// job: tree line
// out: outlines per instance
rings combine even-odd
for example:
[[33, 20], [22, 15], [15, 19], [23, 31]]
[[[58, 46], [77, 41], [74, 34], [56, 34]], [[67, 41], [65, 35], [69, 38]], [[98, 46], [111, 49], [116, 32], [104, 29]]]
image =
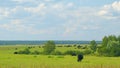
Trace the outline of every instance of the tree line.
[[98, 48], [97, 52], [98, 50], [99, 55], [106, 56], [120, 56], [120, 36], [111, 35], [109, 36], [105, 36], [102, 40], [102, 45]]
[[[30, 48], [27, 48], [21, 51], [15, 52], [13, 53], [16, 54], [34, 54], [38, 55], [36, 54], [40, 55], [38, 54], [53, 55], [70, 55], [75, 56], [79, 54], [90, 55], [105, 56], [111, 56], [109, 57], [116, 56], [120, 56], [120, 36], [110, 35], [111, 36], [107, 36], [103, 37], [102, 42], [102, 43], [98, 45], [95, 40], [92, 40], [90, 43], [90, 45], [80, 46], [82, 45], [73, 45], [73, 47], [74, 47], [78, 49], [82, 49], [80, 51], [76, 50], [70, 50], [66, 51], [63, 53], [59, 51], [57, 51], [55, 50], [57, 46], [56, 45], [54, 41], [48, 41], [44, 44], [43, 49], [44, 49], [43, 52], [36, 51], [32, 52], [28, 49]], [[72, 47], [71, 45], [67, 45], [66, 47]], [[63, 46], [59, 46], [57, 47], [61, 47]], [[82, 50], [84, 51], [81, 51]]]

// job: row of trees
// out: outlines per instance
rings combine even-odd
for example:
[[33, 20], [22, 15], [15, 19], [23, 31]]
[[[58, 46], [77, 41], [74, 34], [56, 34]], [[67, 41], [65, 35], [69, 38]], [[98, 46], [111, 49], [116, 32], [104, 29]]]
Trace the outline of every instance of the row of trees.
[[[78, 54], [90, 54], [92, 52], [90, 50], [86, 50], [82, 52], [80, 51], [72, 50], [68, 50], [64, 52], [54, 50], [56, 49], [56, 45], [55, 45], [54, 41], [48, 41], [44, 44], [43, 49], [44, 49], [43, 52], [36, 51], [32, 52], [30, 51], [31, 47], [27, 48], [23, 50], [17, 51], [19, 52], [14, 52], [14, 54], [32, 54], [37, 55], [41, 54], [50, 55], [69, 55], [76, 56]], [[79, 46], [81, 45], [77, 46], [77, 47], [81, 47]]]
[[[26, 49], [22, 51], [16, 52], [14, 53], [17, 54], [43, 54], [50, 55], [48, 54], [57, 55], [74, 55], [72, 56], [79, 54], [79, 53], [86, 54], [96, 54], [100, 56], [120, 56], [120, 36], [118, 36], [118, 37], [114, 35], [109, 35], [111, 36], [106, 36], [104, 37], [100, 46], [98, 46], [95, 40], [93, 40], [90, 42], [90, 46], [88, 46], [84, 49], [85, 50], [81, 52], [81, 51], [70, 50], [63, 53], [59, 51], [55, 51], [56, 47], [55, 43], [53, 42], [55, 41], [50, 41], [46, 42], [44, 46], [43, 47], [44, 51], [40, 53], [41, 52], [35, 51], [31, 53], [29, 49]], [[77, 46], [78, 48], [82, 46]]]

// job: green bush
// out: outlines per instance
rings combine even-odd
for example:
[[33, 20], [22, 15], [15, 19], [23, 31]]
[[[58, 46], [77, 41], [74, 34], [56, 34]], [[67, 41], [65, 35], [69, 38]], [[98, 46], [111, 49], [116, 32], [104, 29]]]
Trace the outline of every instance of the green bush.
[[14, 52], [14, 54], [18, 54], [18, 52]]
[[43, 46], [44, 50], [44, 54], [50, 55], [48, 54], [50, 54], [55, 50], [56, 46], [54, 41], [47, 41], [45, 44], [44, 48]]
[[34, 50], [36, 51], [32, 52], [32, 54], [37, 55], [41, 54], [39, 53], [41, 52]]
[[76, 55], [76, 52], [72, 50], [67, 50], [69, 51], [64, 52], [64, 55]]
[[117, 38], [115, 35], [111, 35], [107, 37], [107, 36], [104, 37], [102, 41], [102, 46], [98, 48], [97, 53], [102, 56], [120, 56], [120, 49], [119, 36]]
[[54, 56], [49, 55], [48, 58], [54, 58]]
[[83, 53], [79, 51], [69, 50], [65, 52], [64, 51], [64, 55], [68, 55], [75, 56], [79, 54], [83, 54]]
[[79, 49], [82, 47], [79, 45], [76, 47]]
[[18, 54], [30, 54], [31, 53], [29, 49], [27, 47], [26, 49], [18, 51]]
[[[111, 38], [108, 37], [109, 42], [108, 40], [107, 45], [101, 46], [102, 47], [98, 48], [97, 53], [98, 51], [99, 55], [105, 56], [109, 56], [113, 57], [116, 56], [120, 56], [120, 45], [119, 41], [116, 41], [116, 39], [113, 35], [113, 39], [112, 36], [109, 37]], [[103, 41], [104, 41], [104, 40], [103, 39]], [[113, 42], [113, 40], [114, 40], [114, 41]]]
[[54, 51], [50, 54], [53, 55], [61, 55], [63, 54], [59, 51]]
[[58, 58], [64, 58], [64, 56], [60, 55], [58, 56], [56, 57]]
[[89, 49], [85, 49], [83, 52], [84, 55], [87, 55], [92, 53], [93, 52]]

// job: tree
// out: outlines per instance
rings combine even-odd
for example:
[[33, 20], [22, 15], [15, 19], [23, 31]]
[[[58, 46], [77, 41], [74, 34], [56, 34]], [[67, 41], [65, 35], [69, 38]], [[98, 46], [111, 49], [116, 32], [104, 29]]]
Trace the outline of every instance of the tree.
[[120, 34], [117, 39], [118, 39], [118, 40], [120, 44]]
[[117, 37], [114, 35], [110, 35], [109, 37], [108, 35], [108, 40], [111, 41], [117, 41]]
[[90, 43], [90, 49], [94, 52], [95, 52], [97, 48], [97, 44], [95, 40], [92, 40]]
[[45, 54], [49, 54], [53, 52], [55, 49], [55, 45], [54, 41], [47, 41], [45, 44], [44, 48], [44, 52]]
[[115, 35], [111, 35], [107, 37], [106, 36], [103, 38], [102, 45], [99, 49], [98, 47], [98, 52], [100, 55], [107, 56], [120, 56], [120, 36], [116, 37]]
[[106, 35], [102, 40], [102, 46], [105, 46], [103, 47], [107, 46], [108, 42], [108, 37]]
[[118, 41], [110, 41], [110, 42], [107, 47], [107, 49], [111, 50], [109, 52], [109, 56], [120, 56], [120, 45]]

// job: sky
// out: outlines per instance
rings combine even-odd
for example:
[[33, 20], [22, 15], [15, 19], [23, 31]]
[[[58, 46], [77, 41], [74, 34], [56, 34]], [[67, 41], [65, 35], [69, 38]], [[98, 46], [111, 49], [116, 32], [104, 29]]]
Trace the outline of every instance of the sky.
[[0, 0], [0, 40], [103, 40], [101, 39], [105, 36], [112, 35], [116, 35], [116, 36], [120, 35], [120, 0]]

